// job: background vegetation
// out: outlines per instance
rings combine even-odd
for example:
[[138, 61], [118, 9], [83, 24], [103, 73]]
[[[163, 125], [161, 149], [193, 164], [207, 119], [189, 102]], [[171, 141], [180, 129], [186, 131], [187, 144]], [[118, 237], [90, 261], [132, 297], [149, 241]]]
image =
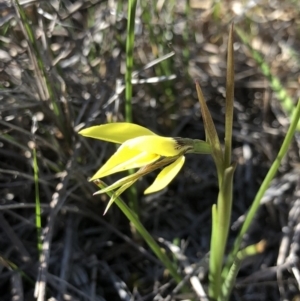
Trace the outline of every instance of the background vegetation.
[[[87, 126], [125, 120], [124, 86], [127, 15], [127, 1], [41, 1], [1, 2], [0, 7], [0, 183], [1, 187], [0, 224], [0, 284], [1, 300], [33, 300], [34, 289], [40, 301], [45, 297], [60, 300], [181, 300], [192, 299], [197, 288], [190, 275], [195, 275], [206, 289], [209, 242], [211, 227], [211, 207], [217, 197], [217, 182], [214, 164], [209, 156], [188, 156], [182, 171], [167, 189], [154, 195], [143, 196], [142, 191], [152, 182], [154, 175], [148, 176], [137, 184], [137, 195], [142, 223], [173, 259], [190, 289], [190, 293], [182, 294], [163, 267], [131, 227], [115, 205], [102, 217], [108, 198], [104, 195], [91, 196], [98, 188], [86, 180], [115, 150], [113, 145], [80, 137], [76, 133]], [[238, 30], [234, 37], [235, 63], [234, 159], [238, 164], [235, 176], [231, 239], [233, 240], [260, 184], [277, 153], [286, 131], [295, 101], [299, 98], [300, 64], [300, 6], [298, 1], [170, 1], [143, 1], [139, 2], [136, 10], [132, 112], [133, 122], [145, 126], [162, 135], [204, 139], [204, 131], [194, 84], [195, 79], [199, 80], [220, 135], [224, 132], [224, 103], [227, 41], [230, 23], [234, 22]], [[299, 155], [300, 139], [297, 134], [293, 145], [270, 189], [264, 198], [260, 210], [244, 244], [252, 244], [264, 239], [268, 242], [265, 252], [244, 262], [231, 300], [298, 300], [299, 295]], [[130, 194], [122, 196], [128, 201]], [[112, 183], [113, 176], [106, 181]]]

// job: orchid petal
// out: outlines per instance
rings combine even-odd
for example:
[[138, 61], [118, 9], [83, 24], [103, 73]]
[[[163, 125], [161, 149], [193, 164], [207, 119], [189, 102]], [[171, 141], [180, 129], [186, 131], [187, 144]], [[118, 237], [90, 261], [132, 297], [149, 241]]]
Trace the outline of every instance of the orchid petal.
[[157, 154], [162, 156], [169, 157], [175, 156], [180, 154], [183, 150], [182, 146], [178, 144], [178, 142], [173, 138], [154, 135], [151, 136], [143, 136], [134, 138], [126, 141], [123, 145], [125, 145], [133, 149], [136, 149], [150, 153]]
[[124, 177], [110, 185], [94, 193], [93, 195], [101, 194], [104, 193], [109, 192], [118, 188], [130, 182], [139, 178], [141, 176], [136, 173], [125, 177]]
[[83, 136], [102, 140], [121, 144], [126, 141], [133, 138], [141, 136], [150, 135], [156, 135], [151, 131], [141, 126], [135, 124], [129, 123], [113, 123], [95, 126], [93, 126], [82, 130], [78, 133]]
[[180, 156], [176, 161], [166, 167], [160, 172], [151, 186], [147, 188], [144, 192], [144, 194], [147, 194], [155, 192], [161, 190], [167, 186], [174, 178], [178, 173], [184, 164], [185, 158], [184, 156]]
[[141, 152], [140, 150], [132, 149], [128, 148], [124, 143], [110, 159], [102, 166], [90, 180], [92, 181], [96, 179], [104, 177], [111, 174], [130, 169], [137, 168], [141, 167], [154, 162], [161, 157], [157, 154], [153, 154], [145, 152]]
[[110, 200], [107, 206], [106, 207], [103, 215], [105, 215], [110, 207], [114, 202], [116, 199], [117, 198], [128, 188], [135, 183], [137, 179], [136, 179], [132, 181], [127, 183], [121, 187], [112, 195]]

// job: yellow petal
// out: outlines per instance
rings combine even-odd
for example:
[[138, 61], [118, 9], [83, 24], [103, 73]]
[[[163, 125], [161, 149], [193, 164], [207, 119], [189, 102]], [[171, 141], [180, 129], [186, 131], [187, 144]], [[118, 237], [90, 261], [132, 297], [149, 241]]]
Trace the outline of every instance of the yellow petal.
[[156, 154], [150, 154], [146, 152], [141, 152], [140, 150], [132, 149], [128, 148], [124, 143], [117, 151], [97, 172], [90, 180], [92, 181], [106, 176], [111, 174], [130, 169], [137, 168], [141, 167], [154, 162], [161, 157]]
[[132, 181], [127, 183], [121, 187], [112, 195], [110, 200], [107, 206], [106, 207], [106, 208], [103, 215], [105, 215], [110, 207], [114, 202], [120, 195], [121, 194], [129, 187], [134, 184], [136, 180], [134, 180]]
[[178, 145], [177, 141], [173, 138], [165, 137], [154, 135], [150, 136], [143, 136], [128, 140], [122, 144], [134, 149], [138, 149], [141, 151], [145, 151], [150, 153], [157, 154], [162, 156], [169, 157], [175, 156], [181, 153], [183, 150], [182, 146]]
[[153, 184], [145, 190], [144, 194], [152, 193], [161, 190], [167, 186], [174, 178], [178, 173], [184, 164], [185, 158], [184, 156], [180, 156], [177, 160], [163, 169], [158, 175], [155, 180]]
[[93, 195], [101, 194], [104, 193], [109, 192], [118, 188], [128, 183], [129, 182], [133, 182], [131, 181], [136, 180], [141, 176], [137, 174], [134, 174], [124, 177], [110, 185], [94, 193]]
[[156, 135], [151, 131], [141, 126], [135, 124], [129, 123], [111, 123], [102, 125], [89, 127], [80, 131], [79, 134], [88, 137], [98, 139], [115, 143], [122, 143], [130, 139], [141, 136], [150, 135]]

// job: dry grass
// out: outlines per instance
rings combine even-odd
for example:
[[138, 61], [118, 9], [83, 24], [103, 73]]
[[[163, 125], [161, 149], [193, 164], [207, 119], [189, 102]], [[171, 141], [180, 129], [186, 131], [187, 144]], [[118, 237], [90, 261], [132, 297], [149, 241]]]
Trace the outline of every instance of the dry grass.
[[[9, 1], [0, 3], [0, 156], [0, 183], [1, 187], [0, 224], [0, 282], [1, 300], [33, 300], [34, 289], [37, 284], [40, 301], [46, 296], [50, 300], [185, 300], [193, 297], [192, 293], [186, 296], [181, 295], [159, 262], [138, 237], [117, 208], [113, 206], [106, 216], [102, 215], [108, 197], [91, 195], [97, 189], [87, 180], [114, 150], [113, 146], [97, 141], [82, 139], [75, 133], [85, 126], [123, 120], [124, 95], [123, 91], [126, 27], [126, 3], [119, 2], [120, 9], [117, 13], [117, 2], [81, 0], [74, 2], [54, 0], [50, 2], [24, 1], [24, 7], [37, 41], [39, 54], [30, 43], [20, 23], [13, 4]], [[134, 86], [133, 111], [134, 121], [163, 135], [204, 139], [204, 133], [193, 81], [196, 77], [200, 82], [220, 134], [224, 131], [224, 100], [228, 27], [232, 21], [250, 35], [252, 47], [258, 50], [295, 101], [299, 97], [300, 59], [298, 50], [300, 43], [300, 9], [298, 1], [258, 1], [253, 8], [250, 2], [229, 1], [218, 8], [212, 1], [194, 0], [186, 13], [184, 1], [159, 1], [154, 4], [143, 0], [138, 12], [134, 70], [140, 71], [136, 77], [137, 81], [164, 76], [176, 75], [176, 79], [154, 83], [139, 83]], [[266, 240], [269, 245], [263, 254], [244, 262], [231, 300], [299, 300], [299, 290], [299, 136], [297, 136], [280, 172], [265, 198], [245, 244]], [[210, 212], [218, 194], [214, 164], [208, 156], [194, 156], [190, 155], [180, 175], [164, 192], [144, 197], [141, 193], [152, 179], [151, 175], [137, 184], [142, 223], [178, 262], [178, 267], [184, 276], [186, 266], [191, 266], [205, 287], [211, 221]], [[235, 91], [234, 158], [239, 164], [236, 173], [231, 242], [259, 186], [278, 150], [287, 128], [288, 120], [268, 83], [249, 51], [236, 36], [235, 53], [236, 87]], [[35, 189], [33, 166], [33, 149], [37, 150], [39, 191], [42, 208], [43, 243], [43, 265], [39, 261], [35, 220]], [[174, 56], [146, 69], [145, 65], [171, 52], [175, 52]], [[43, 75], [38, 65], [39, 55], [45, 70]], [[53, 92], [53, 103], [48, 89]], [[53, 110], [57, 106], [59, 115]]]

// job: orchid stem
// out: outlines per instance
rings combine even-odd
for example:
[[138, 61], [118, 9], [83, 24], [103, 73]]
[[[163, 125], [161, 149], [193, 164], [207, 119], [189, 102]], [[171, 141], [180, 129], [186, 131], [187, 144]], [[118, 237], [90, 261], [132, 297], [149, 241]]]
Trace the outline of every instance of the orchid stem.
[[[116, 204], [134, 226], [141, 236], [159, 259], [168, 270], [173, 279], [178, 283], [182, 281], [181, 275], [177, 272], [175, 267], [171, 261], [166, 254], [156, 242], [150, 234], [141, 223], [139, 219], [135, 213], [130, 209], [120, 197], [118, 197], [114, 200]], [[98, 180], [93, 182], [102, 189], [108, 186], [102, 181]], [[114, 192], [106, 192], [111, 197]]]
[[[127, 122], [132, 122], [132, 83], [133, 61], [134, 38], [135, 20], [136, 8], [137, 4], [137, 0], [128, 0], [128, 17], [127, 28], [126, 51], [126, 60], [125, 89], [125, 118]], [[134, 185], [130, 187], [129, 194], [130, 192], [129, 203], [130, 207], [139, 215], [139, 209], [137, 197], [137, 191]], [[133, 174], [134, 170], [129, 170], [129, 175]]]

